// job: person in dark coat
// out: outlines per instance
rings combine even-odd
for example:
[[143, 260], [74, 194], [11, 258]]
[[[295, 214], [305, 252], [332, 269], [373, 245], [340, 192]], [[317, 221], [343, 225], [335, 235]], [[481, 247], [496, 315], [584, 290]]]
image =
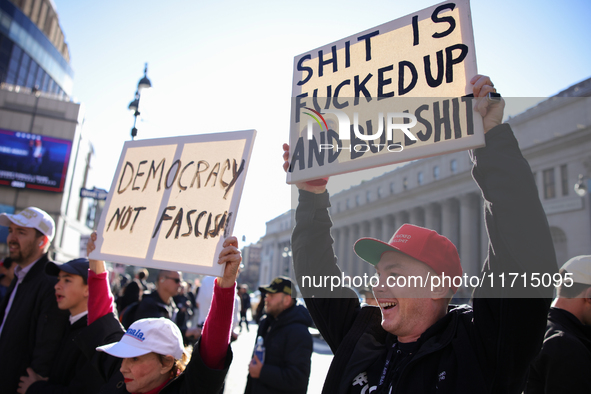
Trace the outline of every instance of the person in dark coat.
[[133, 280], [128, 282], [126, 286], [123, 289], [121, 295], [117, 297], [116, 302], [117, 310], [120, 316], [124, 312], [127, 307], [142, 300], [143, 293], [142, 288], [136, 280]]
[[199, 327], [194, 327], [188, 328], [182, 321], [180, 326], [178, 319], [179, 309], [173, 298], [180, 294], [182, 286], [182, 277], [181, 273], [177, 271], [161, 270], [157, 277], [156, 289], [150, 293], [143, 296], [133, 316], [133, 321], [146, 318], [153, 318], [164, 317], [169, 319], [176, 323], [188, 342], [192, 338], [198, 337]]
[[0, 214], [0, 225], [9, 227], [9, 234], [7, 240], [10, 256], [16, 264], [15, 275], [7, 294], [0, 306], [0, 379], [2, 392], [11, 393], [17, 392], [20, 377], [26, 375], [29, 367], [41, 376], [48, 376], [53, 362], [68, 323], [68, 312], [59, 310], [56, 299], [54, 287], [56, 279], [45, 274], [45, 264], [50, 261], [46, 253], [54, 234], [55, 225], [50, 215], [38, 208], [30, 207], [17, 214]]
[[120, 325], [105, 326], [104, 319], [89, 325], [87, 317], [89, 291], [87, 282], [88, 278], [89, 261], [85, 258], [79, 258], [60, 265], [53, 263], [48, 263], [45, 268], [48, 275], [58, 277], [58, 282], [55, 287], [55, 291], [59, 309], [70, 311], [70, 324], [62, 340], [47, 380], [42, 379], [31, 369], [28, 377], [21, 377], [21, 384], [18, 393], [34, 394], [39, 393], [68, 394], [72, 393], [87, 394], [98, 393], [101, 386], [106, 383], [93, 365], [92, 359], [85, 351], [85, 347], [90, 346], [97, 347], [113, 341], [119, 339], [121, 329]]
[[558, 289], [558, 297], [548, 315], [548, 322], [542, 350], [532, 364], [525, 393], [530, 394], [564, 394], [591, 393], [591, 255], [584, 255], [572, 258], [564, 264], [560, 271], [563, 280]]
[[258, 356], [254, 356], [249, 366], [249, 372], [245, 394], [265, 394], [298, 393], [305, 394], [307, 390], [311, 366], [311, 356], [313, 349], [313, 342], [308, 327], [312, 326], [312, 320], [306, 308], [301, 305], [297, 305], [295, 300], [292, 296], [292, 281], [286, 277], [277, 277], [268, 286], [262, 286], [258, 289], [267, 293], [265, 300], [267, 315], [261, 320], [257, 334], [257, 338], [263, 338], [264, 352], [264, 359], [260, 360]]
[[[173, 300], [176, 305], [178, 310], [175, 322], [183, 334], [191, 327], [190, 326], [189, 322], [192, 317], [193, 308], [190, 300], [187, 294], [187, 283], [182, 281], [181, 291], [175, 296], [173, 296]], [[185, 344], [187, 345], [191, 342], [189, 338], [185, 338]]]
[[148, 282], [147, 283], [147, 279], [149, 276], [149, 272], [146, 268], [142, 268], [136, 273], [136, 277], [135, 279], [141, 288], [142, 293], [145, 292], [150, 291], [152, 288]]
[[[328, 209], [330, 204], [325, 182], [298, 182], [299, 198], [291, 244], [296, 277], [316, 326], [335, 354], [325, 380], [323, 393], [505, 393], [520, 394], [525, 387], [529, 365], [540, 351], [553, 289], [545, 286], [532, 287], [521, 283], [501, 285], [501, 275], [545, 276], [557, 273], [555, 253], [549, 227], [531, 169], [521, 152], [509, 124], [502, 124], [504, 100], [494, 100], [490, 94], [497, 92], [488, 76], [476, 75], [470, 82], [475, 100], [467, 104], [482, 115], [486, 146], [472, 151], [473, 175], [483, 194], [489, 249], [482, 273], [483, 283], [473, 293], [473, 307], [448, 305], [457, 288], [455, 284], [462, 271], [456, 247], [445, 237], [432, 230], [410, 224], [403, 224], [388, 243], [366, 237], [356, 242], [354, 249], [358, 256], [375, 267], [378, 277], [371, 281], [379, 307], [362, 306], [352, 290], [343, 286], [313, 286], [323, 278], [341, 278], [330, 230], [332, 223]], [[289, 146], [284, 145], [284, 170], [289, 168]], [[416, 286], [403, 280], [415, 278]], [[431, 284], [422, 288], [420, 282]], [[443, 282], [444, 274], [450, 279]]]
[[240, 316], [239, 331], [242, 332], [242, 325], [243, 321], [246, 326], [247, 331], [249, 331], [249, 327], [248, 323], [247, 312], [251, 307], [250, 296], [248, 292], [248, 287], [245, 283], [239, 287], [240, 307]]
[[148, 318], [165, 317], [175, 322], [176, 320], [178, 309], [173, 297], [179, 295], [182, 285], [182, 277], [179, 271], [175, 271], [161, 270], [158, 275], [157, 279], [156, 290], [144, 295], [141, 300], [135, 315], [133, 319], [138, 320], [144, 318]]
[[256, 323], [256, 324], [260, 324], [260, 322], [265, 313], [265, 304], [266, 292], [262, 291], [260, 293], [260, 299], [258, 304], [257, 305], [256, 310], [254, 313], [254, 319]]

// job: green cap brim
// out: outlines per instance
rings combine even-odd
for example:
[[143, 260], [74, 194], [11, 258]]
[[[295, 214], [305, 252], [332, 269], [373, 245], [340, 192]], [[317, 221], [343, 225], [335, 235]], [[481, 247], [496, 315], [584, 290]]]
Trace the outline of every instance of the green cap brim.
[[354, 248], [355, 253], [362, 259], [367, 262], [374, 266], [378, 264], [383, 254], [383, 253], [393, 251], [403, 253], [403, 252], [384, 242], [373, 238], [361, 238], [355, 243]]

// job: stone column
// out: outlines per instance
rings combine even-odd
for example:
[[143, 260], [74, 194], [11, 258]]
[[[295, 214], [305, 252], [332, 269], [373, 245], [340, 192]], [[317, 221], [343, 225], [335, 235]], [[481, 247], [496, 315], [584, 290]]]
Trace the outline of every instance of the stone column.
[[440, 210], [438, 205], [434, 203], [431, 203], [425, 206], [425, 227], [436, 231], [441, 234], [441, 229]]
[[391, 235], [390, 224], [392, 220], [392, 219], [391, 215], [386, 215], [382, 217], [381, 226], [382, 226], [381, 230], [380, 239], [383, 241], [387, 242], [389, 239]]
[[409, 214], [407, 211], [401, 211], [396, 214], [396, 223], [395, 230], [396, 230], [402, 225], [406, 223], [410, 223], [410, 219]]
[[273, 246], [273, 258], [271, 267], [270, 272], [271, 273], [270, 278], [271, 280], [279, 275], [278, 274], [278, 273], [280, 269], [281, 259], [281, 255], [282, 251], [281, 249], [281, 245], [275, 239]]
[[421, 223], [420, 216], [420, 212], [418, 207], [416, 207], [409, 210], [409, 222], [414, 225], [421, 226], [420, 221]]
[[378, 218], [374, 218], [370, 220], [370, 231], [371, 237], [376, 239], [380, 239], [381, 224], [381, 220]]

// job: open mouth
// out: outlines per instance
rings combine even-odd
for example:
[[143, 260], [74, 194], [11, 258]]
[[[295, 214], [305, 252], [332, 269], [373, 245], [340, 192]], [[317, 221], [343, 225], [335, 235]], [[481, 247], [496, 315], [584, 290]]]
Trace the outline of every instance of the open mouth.
[[65, 298], [63, 297], [65, 296], [60, 295], [56, 295], [56, 299], [58, 303]]
[[393, 308], [398, 305], [397, 304], [396, 302], [382, 302], [381, 301], [380, 306], [383, 310], [388, 310]]

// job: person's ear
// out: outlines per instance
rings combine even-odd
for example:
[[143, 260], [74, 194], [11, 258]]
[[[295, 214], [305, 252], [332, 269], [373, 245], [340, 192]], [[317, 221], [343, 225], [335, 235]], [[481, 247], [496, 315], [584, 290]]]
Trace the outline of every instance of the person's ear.
[[292, 302], [292, 298], [291, 295], [285, 294], [284, 301], [285, 308], [290, 306]]
[[160, 370], [161, 375], [162, 374], [169, 374], [174, 365], [174, 357], [170, 355], [169, 355], [162, 357], [162, 366]]
[[43, 235], [38, 245], [40, 248], [44, 248], [46, 245], [48, 241], [48, 240], [47, 236]]

